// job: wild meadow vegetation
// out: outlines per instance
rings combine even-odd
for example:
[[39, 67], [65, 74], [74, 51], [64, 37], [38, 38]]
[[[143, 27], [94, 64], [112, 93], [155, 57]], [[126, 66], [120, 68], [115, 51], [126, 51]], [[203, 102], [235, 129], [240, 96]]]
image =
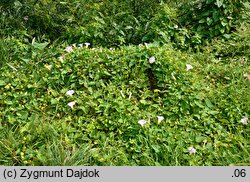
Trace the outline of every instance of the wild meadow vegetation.
[[250, 165], [250, 129], [249, 125], [250, 105], [250, 3], [244, 0], [149, 0], [59, 0], [0, 0], [0, 165], [67, 165], [146, 166], [173, 166]]

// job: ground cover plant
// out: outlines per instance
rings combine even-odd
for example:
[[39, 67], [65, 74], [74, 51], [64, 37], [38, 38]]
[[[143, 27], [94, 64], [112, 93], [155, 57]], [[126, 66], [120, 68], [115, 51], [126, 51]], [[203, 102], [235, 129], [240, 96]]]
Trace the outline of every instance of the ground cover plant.
[[[183, 23], [179, 16], [191, 6], [187, 2], [184, 6], [182, 1], [176, 3], [171, 1], [144, 1], [138, 1], [136, 7], [133, 1], [125, 1], [119, 5], [118, 1], [88, 1], [84, 4], [79, 1], [66, 2], [34, 1], [11, 1], [0, 6], [3, 13], [1, 18], [0, 57], [0, 165], [152, 165], [250, 165], [250, 137], [249, 133], [250, 97], [249, 91], [250, 83], [250, 33], [249, 19], [243, 17], [250, 16], [244, 10], [226, 24], [223, 18], [231, 16], [235, 7], [249, 7], [245, 1], [215, 1], [197, 1], [197, 6], [204, 6], [209, 13], [203, 14], [198, 9], [194, 17], [195, 21]], [[15, 7], [22, 12], [21, 21], [16, 21]], [[214, 13], [206, 7], [212, 3], [215, 8]], [[86, 15], [79, 19], [87, 6]], [[206, 26], [210, 26], [208, 32], [203, 32]], [[40, 25], [33, 23], [39, 18]], [[62, 8], [64, 13], [57, 14]], [[208, 19], [214, 17], [213, 23]], [[123, 15], [119, 8], [124, 9]], [[243, 21], [233, 21], [237, 18]], [[71, 27], [75, 22], [76, 28]], [[9, 6], [12, 2], [16, 6]], [[50, 11], [45, 7], [51, 7]], [[205, 19], [208, 24], [204, 25]]]

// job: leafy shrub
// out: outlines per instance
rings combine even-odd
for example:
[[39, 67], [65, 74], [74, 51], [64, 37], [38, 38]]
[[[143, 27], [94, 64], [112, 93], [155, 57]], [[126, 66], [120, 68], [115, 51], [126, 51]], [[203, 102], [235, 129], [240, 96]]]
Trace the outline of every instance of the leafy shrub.
[[134, 44], [138, 44], [142, 42], [142, 39], [145, 34], [145, 32], [149, 23], [156, 13], [160, 2], [156, 0], [152, 1], [137, 1], [129, 0], [123, 1], [111, 0], [113, 1], [95, 2], [95, 1], [90, 4], [78, 4], [76, 11], [77, 13], [75, 17], [78, 23], [78, 27], [69, 27], [67, 31], [70, 39], [71, 43], [76, 42], [90, 42], [94, 45], [111, 46], [117, 46], [130, 43]]
[[[41, 37], [44, 35], [51, 40], [55, 40], [63, 34], [64, 28], [65, 19], [68, 18], [67, 9], [64, 4], [62, 4], [58, 1], [56, 2], [43, 0], [39, 1], [33, 0], [27, 0], [21, 1], [15, 0], [5, 4], [6, 9], [3, 7], [0, 9], [1, 13], [1, 19], [2, 23], [1, 26], [2, 32], [1, 30], [1, 35], [13, 35], [27, 38], [31, 39], [34, 37]], [[65, 13], [58, 13], [63, 12]]]
[[247, 25], [242, 24], [244, 25], [237, 27], [237, 32], [233, 33], [232, 34], [217, 38], [212, 41], [212, 44], [206, 46], [202, 48], [202, 51], [208, 53], [215, 55], [217, 58], [226, 60], [228, 63], [233, 62], [243, 62], [247, 61], [250, 57], [250, 51], [249, 53], [250, 43], [250, 36], [248, 32], [250, 31], [250, 27]]
[[4, 39], [0, 39], [0, 66], [3, 66], [4, 64], [4, 63], [8, 62], [10, 58], [9, 53], [7, 49], [6, 41]]
[[141, 1], [128, 0], [120, 2], [116, 0], [108, 1], [101, 1], [89, 0], [83, 3], [77, 0], [60, 2], [59, 0], [53, 1], [41, 0], [37, 1], [33, 0], [20, 1], [16, 0], [14, 1], [2, 2], [1, 7], [1, 30], [1, 35], [9, 35], [14, 32], [16, 36], [27, 37], [30, 41], [35, 37], [43, 37], [53, 40], [59, 39], [62, 41], [66, 39], [70, 43], [76, 43], [89, 42], [93, 45], [99, 45], [107, 47], [131, 44], [139, 44], [143, 42], [152, 42], [157, 41], [163, 43], [173, 42], [178, 48], [186, 48], [190, 45], [194, 46], [198, 45], [207, 40], [222, 34], [226, 35], [236, 28], [239, 22], [244, 19], [244, 7], [249, 7], [246, 1], [233, 1], [229, 0], [225, 1], [212, 0], [200, 1], [178, 1], [174, 2], [170, 1], [161, 1], [139, 0]]
[[243, 3], [247, 1], [241, 0], [201, 0], [197, 1], [191, 1], [186, 4], [182, 4], [180, 9], [181, 13], [180, 18], [180, 23], [190, 28], [205, 40], [214, 38], [214, 37], [232, 32], [239, 24], [242, 19], [242, 15], [244, 14], [245, 4]]
[[70, 43], [76, 43], [89, 42], [93, 45], [99, 45], [107, 47], [112, 46], [118, 46], [126, 44], [139, 44], [143, 42], [148, 42], [159, 41], [165, 43], [175, 39], [177, 43], [185, 44], [182, 38], [185, 28], [178, 29], [176, 17], [174, 8], [170, 8], [166, 3], [161, 3], [157, 0], [153, 1], [137, 1], [129, 0], [120, 2], [116, 0], [108, 1], [98, 1], [90, 0], [83, 3], [80, 1], [48, 1], [44, 0], [38, 1], [26, 0], [21, 2], [17, 0], [11, 3], [15, 5], [10, 7], [6, 10], [2, 9], [3, 14], [1, 15], [3, 34], [8, 35], [13, 34], [27, 38], [31, 41], [35, 37], [40, 37], [44, 36], [52, 41], [57, 39], [66, 40]]

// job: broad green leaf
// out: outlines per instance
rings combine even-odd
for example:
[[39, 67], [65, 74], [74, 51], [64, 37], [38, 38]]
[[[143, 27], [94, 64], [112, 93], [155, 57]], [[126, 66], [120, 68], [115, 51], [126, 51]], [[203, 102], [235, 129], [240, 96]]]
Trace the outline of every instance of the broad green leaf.
[[250, 9], [250, 2], [247, 2], [243, 3], [243, 4], [246, 9]]
[[216, 0], [216, 4], [219, 8], [220, 7], [223, 5], [223, 1], [225, 0]]
[[39, 43], [35, 42], [33, 43], [33, 47], [37, 49], [42, 50], [50, 43], [47, 42], [43, 43]]
[[196, 136], [195, 141], [198, 143], [202, 142], [205, 138], [206, 137], [200, 136]]
[[210, 100], [207, 98], [206, 97], [205, 102], [207, 106], [207, 107], [212, 108], [214, 107]]
[[211, 25], [213, 23], [213, 19], [208, 17], [207, 18], [207, 25]]
[[201, 108], [205, 108], [204, 107], [200, 101], [196, 100], [194, 100], [194, 103]]
[[154, 148], [155, 153], [159, 153], [161, 151], [159, 149], [160, 147], [156, 145], [152, 145], [153, 150]]
[[145, 104], [143, 105], [147, 104], [147, 101], [142, 99], [141, 101], [140, 99], [140, 103]]
[[207, 21], [206, 20], [204, 17], [203, 19], [199, 20], [199, 23], [203, 23]]
[[221, 25], [224, 27], [228, 24], [227, 21], [223, 20], [222, 22], [221, 20]]
[[58, 104], [58, 100], [53, 98], [51, 100], [51, 104], [54, 105], [54, 104]]
[[0, 86], [5, 86], [6, 84], [4, 80], [0, 80]]
[[223, 34], [223, 35], [226, 39], [230, 39], [231, 37], [231, 35], [229, 34]]

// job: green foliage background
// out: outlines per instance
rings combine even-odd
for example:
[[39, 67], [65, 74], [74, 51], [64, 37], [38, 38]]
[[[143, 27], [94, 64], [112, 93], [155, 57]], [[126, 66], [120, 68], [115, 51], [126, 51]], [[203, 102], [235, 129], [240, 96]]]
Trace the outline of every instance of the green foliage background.
[[[240, 122], [243, 117], [249, 118], [250, 109], [249, 79], [244, 75], [249, 74], [250, 45], [249, 2], [237, 0], [201, 0], [197, 1], [145, 0], [72, 0], [56, 1], [44, 0], [14, 0], [10, 1], [0, 1], [0, 135], [0, 165], [221, 165], [250, 165], [249, 132], [249, 125], [244, 125]], [[143, 127], [137, 123], [140, 119], [151, 120]], [[190, 155], [188, 149], [192, 145], [198, 153]], [[66, 104], [74, 100], [77, 104], [72, 109]], [[74, 52], [67, 53], [64, 48], [71, 45]], [[65, 93], [72, 89], [76, 91], [70, 98]], [[164, 116], [162, 123], [157, 123], [157, 116]], [[149, 60], [153, 55], [156, 61], [150, 65]], [[187, 71], [186, 64], [191, 64], [194, 68]], [[90, 43], [90, 47], [85, 46], [86, 41]], [[152, 89], [152, 81], [157, 87]]]
[[24, 0], [22, 1], [14, 0], [12, 1], [1, 1], [1, 8], [2, 16], [1, 21], [2, 30], [1, 35], [17, 35], [32, 39], [32, 37], [45, 37], [51, 40], [66, 40], [70, 43], [89, 42], [93, 45], [110, 46], [118, 46], [126, 44], [139, 44], [143, 42], [149, 42], [158, 41], [164, 43], [173, 42], [179, 47], [186, 48], [190, 45], [195, 46], [220, 35], [227, 35], [239, 25], [246, 15], [244, 12], [248, 10], [250, 4], [243, 0], [216, 0], [182, 1], [138, 0], [126, 0], [122, 1], [116, 0], [103, 1], [89, 0], [60, 1], [36, 0]]

